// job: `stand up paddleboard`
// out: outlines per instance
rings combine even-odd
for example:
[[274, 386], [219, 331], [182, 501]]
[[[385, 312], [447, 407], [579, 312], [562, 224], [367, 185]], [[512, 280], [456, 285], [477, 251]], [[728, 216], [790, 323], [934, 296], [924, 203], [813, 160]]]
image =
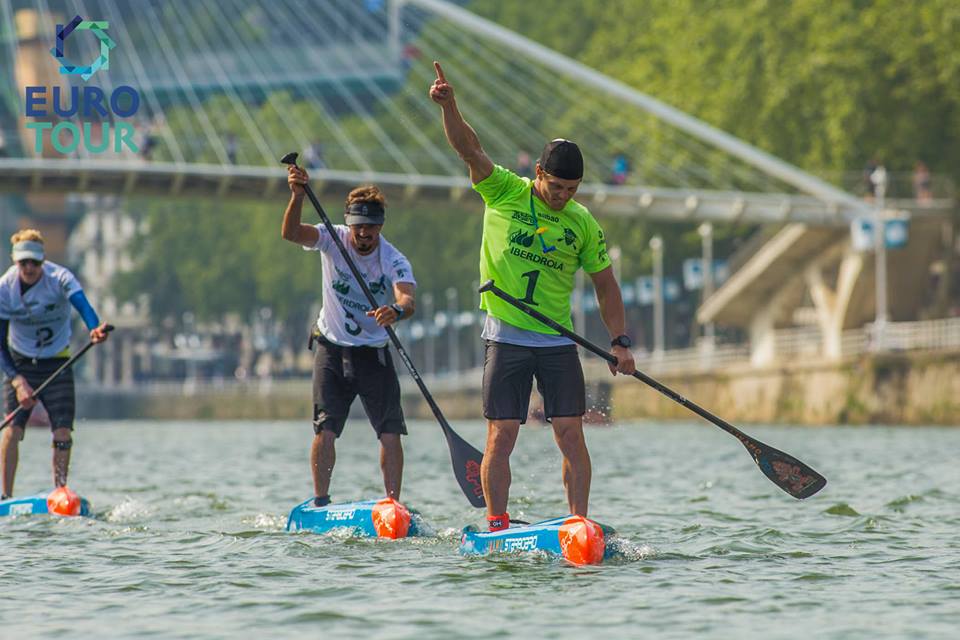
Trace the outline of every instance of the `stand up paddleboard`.
[[40, 493], [35, 495], [9, 499], [0, 501], [0, 516], [13, 516], [33, 514], [51, 514], [67, 516], [89, 516], [91, 512], [90, 504], [88, 500], [79, 496], [74, 492], [64, 487], [52, 491]]
[[603, 561], [606, 549], [603, 527], [589, 519], [571, 515], [527, 525], [515, 526], [497, 532], [481, 532], [473, 524], [463, 529], [460, 550], [462, 555], [485, 555], [497, 553], [510, 553], [539, 551], [562, 557], [576, 565], [598, 564]]
[[398, 502], [389, 498], [327, 505], [323, 507], [315, 507], [312, 497], [292, 509], [287, 521], [287, 531], [309, 530], [318, 533], [323, 533], [337, 529], [352, 529], [357, 535], [397, 539], [417, 534], [417, 527], [408, 509]]

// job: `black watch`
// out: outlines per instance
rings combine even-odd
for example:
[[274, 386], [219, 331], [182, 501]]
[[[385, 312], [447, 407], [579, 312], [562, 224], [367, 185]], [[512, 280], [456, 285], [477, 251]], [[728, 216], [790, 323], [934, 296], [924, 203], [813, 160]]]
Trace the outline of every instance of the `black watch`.
[[397, 304], [398, 303], [394, 303], [389, 305], [397, 314], [397, 319], [399, 320], [403, 318], [404, 312], [404, 308]]
[[618, 346], [623, 347], [629, 349], [632, 345], [632, 341], [627, 335], [623, 334], [616, 337], [616, 338], [611, 341], [611, 346]]

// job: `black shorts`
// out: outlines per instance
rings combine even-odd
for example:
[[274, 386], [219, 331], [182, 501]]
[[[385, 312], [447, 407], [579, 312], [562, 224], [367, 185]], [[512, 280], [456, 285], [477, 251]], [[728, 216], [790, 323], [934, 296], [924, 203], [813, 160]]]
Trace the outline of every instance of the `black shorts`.
[[528, 347], [496, 342], [488, 340], [486, 346], [483, 380], [483, 402], [484, 416], [489, 420], [520, 420], [521, 424], [525, 422], [528, 415], [533, 376], [537, 381], [537, 388], [544, 401], [544, 413], [546, 418], [583, 416], [586, 408], [584, 376], [576, 346], [572, 345], [553, 347]]
[[399, 381], [388, 349], [369, 347], [341, 347], [321, 338], [314, 347], [313, 401], [314, 431], [318, 434], [323, 430], [332, 431], [337, 437], [341, 435], [353, 401], [358, 395], [378, 438], [384, 433], [407, 434], [402, 410]]
[[[50, 417], [51, 429], [66, 428], [72, 430], [75, 416], [75, 392], [72, 368], [68, 368], [57, 376], [38, 396]], [[11, 355], [18, 374], [23, 375], [32, 388], [37, 389], [53, 372], [66, 362], [68, 358], [50, 358], [34, 360], [12, 351]], [[5, 408], [7, 413], [12, 412], [19, 404], [16, 397], [16, 393], [9, 378], [4, 380]], [[26, 409], [19, 412], [10, 424], [24, 428], [32, 411]]]

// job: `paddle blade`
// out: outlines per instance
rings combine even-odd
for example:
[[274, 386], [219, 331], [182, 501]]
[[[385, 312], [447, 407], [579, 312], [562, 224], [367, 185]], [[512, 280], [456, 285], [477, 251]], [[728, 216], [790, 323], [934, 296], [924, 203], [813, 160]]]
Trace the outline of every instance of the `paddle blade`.
[[486, 507], [481, 483], [480, 470], [482, 459], [482, 454], [462, 438], [447, 425], [444, 420], [440, 422], [447, 440], [454, 472], [457, 481], [468, 500], [473, 507], [480, 508]]
[[804, 463], [785, 453], [747, 436], [741, 432], [737, 436], [747, 449], [763, 473], [775, 484], [784, 491], [794, 497], [801, 500], [811, 496], [822, 490], [827, 483], [827, 479]]

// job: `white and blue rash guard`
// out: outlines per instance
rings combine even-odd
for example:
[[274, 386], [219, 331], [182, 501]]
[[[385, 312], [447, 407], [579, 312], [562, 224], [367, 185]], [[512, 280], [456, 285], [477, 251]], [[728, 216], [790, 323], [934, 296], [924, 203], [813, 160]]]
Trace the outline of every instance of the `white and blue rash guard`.
[[100, 325], [99, 318], [87, 299], [78, 281], [70, 271], [59, 265], [48, 261], [43, 263], [43, 273], [36, 283], [28, 287], [20, 280], [18, 267], [14, 264], [0, 279], [0, 368], [10, 378], [17, 374], [10, 351], [32, 358], [51, 358], [66, 355], [71, 336], [70, 317], [70, 306], [76, 308], [88, 329], [92, 329]]
[[[322, 289], [323, 303], [316, 327], [329, 341], [341, 346], [366, 346], [381, 347], [387, 344], [388, 336], [385, 329], [377, 324], [375, 319], [365, 315], [371, 308], [366, 296], [356, 282], [348, 265], [323, 223], [316, 225], [318, 240], [314, 247], [304, 247], [309, 251], [319, 251], [322, 255]], [[394, 300], [394, 285], [401, 282], [416, 285], [411, 266], [407, 258], [381, 235], [376, 249], [371, 254], [360, 254], [353, 246], [349, 238], [349, 226], [335, 225], [335, 230], [355, 265], [366, 282], [378, 305], [388, 304]]]

